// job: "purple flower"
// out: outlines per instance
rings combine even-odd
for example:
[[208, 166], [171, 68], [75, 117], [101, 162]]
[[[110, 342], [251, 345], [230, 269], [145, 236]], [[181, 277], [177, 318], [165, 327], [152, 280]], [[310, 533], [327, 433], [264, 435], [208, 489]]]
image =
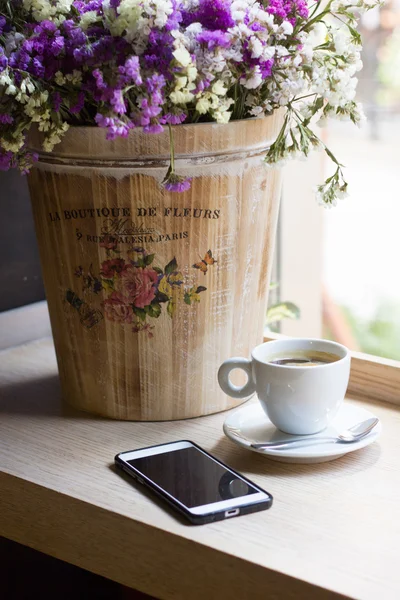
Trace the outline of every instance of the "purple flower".
[[182, 14], [180, 10], [179, 9], [179, 4], [178, 0], [172, 0], [172, 4], [173, 10], [171, 14], [169, 16], [166, 24], [165, 25], [165, 30], [167, 31], [171, 31], [179, 28], [179, 24], [181, 23], [182, 19]]
[[163, 87], [165, 86], [165, 77], [156, 73], [151, 76], [152, 77], [147, 78], [145, 83], [146, 87], [150, 94], [158, 91]]
[[251, 24], [249, 28], [253, 31], [265, 31], [265, 27], [263, 27], [260, 23], [256, 22], [255, 22]]
[[266, 78], [271, 76], [273, 64], [274, 64], [274, 59], [272, 59], [259, 63], [260, 68], [263, 78]]
[[150, 118], [155, 117], [161, 112], [161, 108], [158, 106], [154, 106], [149, 104], [148, 99], [144, 98], [140, 103], [140, 107], [142, 111], [143, 116], [148, 117]]
[[74, 7], [78, 10], [80, 14], [83, 14], [90, 11], [95, 11], [99, 12], [101, 10], [102, 6], [102, 0], [94, 0], [86, 1], [76, 0], [74, 3]]
[[209, 49], [211, 50], [218, 46], [224, 48], [229, 47], [230, 43], [229, 35], [219, 30], [209, 31], [205, 30], [197, 35], [197, 40], [201, 43], [206, 43]]
[[107, 85], [105, 84], [103, 74], [100, 70], [101, 69], [94, 69], [92, 73], [93, 77], [94, 77], [96, 82], [96, 86], [99, 90], [103, 90], [107, 89]]
[[162, 133], [164, 130], [163, 126], [161, 124], [157, 123], [153, 123], [146, 126], [145, 126], [143, 130], [145, 133], [154, 134]]
[[177, 125], [182, 124], [185, 120], [187, 116], [183, 111], [179, 114], [167, 113], [167, 114], [160, 118], [160, 123], [165, 124]]
[[171, 171], [163, 182], [163, 186], [167, 191], [172, 192], [183, 192], [189, 190], [191, 186], [191, 179], [180, 176], [172, 172]]
[[85, 96], [83, 92], [79, 92], [77, 99], [75, 104], [70, 107], [70, 109], [71, 113], [76, 114], [80, 113], [84, 106], [85, 100]]
[[19, 53], [19, 58], [18, 67], [19, 69], [27, 71], [32, 59], [24, 44], [24, 46]]
[[126, 107], [122, 92], [122, 90], [118, 89], [113, 91], [110, 101], [110, 103], [112, 106], [115, 112], [121, 114], [125, 114], [126, 112]]
[[142, 79], [140, 74], [140, 70], [139, 59], [137, 56], [132, 56], [126, 60], [124, 67], [125, 74], [137, 85], [142, 85]]
[[0, 17], [0, 35], [2, 35], [5, 30], [7, 22], [6, 21], [5, 17], [1, 16]]
[[51, 44], [51, 51], [54, 56], [58, 56], [62, 51], [64, 48], [64, 38], [61, 36], [56, 36], [52, 43]]
[[283, 20], [288, 20], [294, 25], [297, 19], [297, 15], [299, 15], [303, 18], [308, 18], [308, 9], [306, 0], [269, 0], [269, 4], [266, 8], [267, 12], [268, 12]]
[[[0, 112], [0, 124], [12, 124], [14, 121], [13, 117], [11, 115], [7, 114], [1, 114]], [[1, 107], [0, 105], [0, 109], [1, 111]]]
[[210, 81], [206, 79], [199, 81], [194, 92], [196, 94], [200, 93], [209, 87], [210, 87]]
[[186, 26], [197, 21], [202, 24], [204, 28], [211, 30], [226, 30], [236, 24], [232, 17], [230, 7], [231, 2], [228, 0], [200, 0], [197, 11], [193, 12], [194, 13], [183, 12], [183, 21]]
[[113, 140], [117, 137], [127, 137], [130, 130], [134, 128], [134, 124], [130, 121], [123, 121], [116, 116], [108, 117], [99, 113], [95, 116], [95, 120], [99, 127], [108, 129], [106, 138], [109, 140]]
[[28, 174], [31, 168], [32, 164], [38, 161], [38, 154], [36, 153], [25, 152], [25, 154], [20, 158], [19, 165], [22, 174], [24, 175]]
[[6, 69], [8, 65], [8, 60], [4, 53], [4, 51], [2, 47], [0, 45], [0, 73]]
[[6, 171], [13, 167], [13, 154], [10, 152], [6, 152], [0, 149], [0, 171]]
[[45, 73], [45, 69], [42, 63], [39, 58], [35, 57], [33, 60], [32, 73], [36, 76], [40, 78], [43, 78]]
[[73, 56], [75, 60], [78, 64], [79, 65], [85, 62], [92, 56], [93, 52], [92, 48], [88, 46], [80, 46], [82, 47], [75, 48], [73, 51]]
[[306, 0], [295, 0], [295, 2], [298, 14], [304, 19], [308, 19], [309, 13], [308, 6]]
[[48, 20], [44, 20], [34, 27], [34, 32], [40, 34], [44, 32], [47, 33], [54, 33], [57, 29], [56, 25], [52, 22]]

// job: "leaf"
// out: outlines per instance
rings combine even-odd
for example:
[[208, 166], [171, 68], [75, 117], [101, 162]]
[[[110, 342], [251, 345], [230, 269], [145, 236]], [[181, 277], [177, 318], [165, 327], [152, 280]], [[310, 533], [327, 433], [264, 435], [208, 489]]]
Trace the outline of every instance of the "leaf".
[[362, 41], [360, 33], [355, 29], [352, 27], [347, 23], [347, 26], [352, 35], [353, 39], [353, 42], [358, 45], [361, 45]]
[[342, 164], [338, 162], [338, 161], [329, 149], [325, 145], [324, 149], [329, 158], [337, 165], [339, 166], [343, 166]]
[[173, 317], [176, 310], [176, 304], [177, 303], [170, 301], [167, 306], [167, 311], [168, 313], [171, 318]]
[[191, 299], [190, 295], [186, 292], [184, 296], [184, 301], [187, 305], [191, 305]]
[[144, 262], [146, 266], [150, 265], [153, 261], [155, 257], [155, 253], [147, 255], [144, 259]]
[[141, 321], [145, 321], [146, 319], [146, 311], [143, 309], [133, 306], [132, 307], [133, 311], [135, 314]]
[[207, 290], [207, 288], [203, 286], [198, 286], [195, 292], [197, 294], [198, 294]]
[[114, 284], [113, 280], [109, 279], [102, 279], [102, 286], [105, 291], [110, 291], [114, 290]]
[[174, 257], [165, 267], [165, 274], [168, 275], [172, 273], [176, 270], [178, 265], [177, 264], [176, 258]]
[[319, 110], [323, 107], [324, 103], [324, 99], [322, 97], [318, 97], [314, 103], [315, 112]]
[[158, 303], [156, 302], [151, 304], [146, 308], [150, 309], [148, 311], [149, 316], [154, 318], [158, 318], [160, 316], [161, 312], [161, 305]]
[[161, 274], [163, 274], [163, 270], [161, 268], [154, 266], [152, 267], [155, 272], [156, 270], [156, 273]]
[[294, 304], [290, 302], [284, 302], [273, 305], [267, 311], [267, 315], [266, 324], [268, 325], [282, 320], [286, 318], [294, 319], [298, 319], [300, 316], [300, 309]]
[[167, 302], [170, 300], [169, 296], [163, 293], [158, 291], [155, 297], [155, 301], [159, 303], [162, 303]]
[[143, 258], [139, 258], [137, 261], [137, 266], [141, 268], [144, 268], [146, 265], [145, 260]]

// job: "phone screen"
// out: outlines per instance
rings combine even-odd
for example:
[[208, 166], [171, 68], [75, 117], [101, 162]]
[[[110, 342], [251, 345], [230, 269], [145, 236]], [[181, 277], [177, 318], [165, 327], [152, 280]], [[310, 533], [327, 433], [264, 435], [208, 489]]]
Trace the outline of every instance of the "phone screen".
[[195, 446], [192, 446], [129, 460], [126, 461], [158, 486], [189, 508], [200, 506], [259, 493], [258, 489], [252, 486], [205, 454]]

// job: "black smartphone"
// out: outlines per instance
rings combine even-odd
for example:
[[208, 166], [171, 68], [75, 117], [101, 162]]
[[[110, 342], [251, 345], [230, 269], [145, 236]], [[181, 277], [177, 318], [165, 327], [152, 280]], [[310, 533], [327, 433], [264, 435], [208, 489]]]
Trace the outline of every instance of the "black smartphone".
[[193, 442], [183, 440], [120, 453], [115, 456], [115, 463], [138, 482], [151, 490], [194, 524], [203, 524], [267, 509], [272, 505], [273, 496], [208, 453]]

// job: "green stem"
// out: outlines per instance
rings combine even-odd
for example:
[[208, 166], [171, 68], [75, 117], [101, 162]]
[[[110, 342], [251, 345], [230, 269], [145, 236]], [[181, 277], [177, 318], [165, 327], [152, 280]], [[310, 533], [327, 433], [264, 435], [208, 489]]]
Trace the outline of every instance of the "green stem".
[[174, 140], [173, 135], [172, 128], [170, 123], [168, 123], [169, 134], [170, 144], [170, 164], [171, 172], [174, 173], [175, 171], [175, 163], [174, 144]]
[[299, 101], [303, 99], [317, 95], [316, 91], [315, 93], [308, 94], [297, 98], [295, 98], [289, 103], [292, 104], [294, 102]]
[[308, 21], [301, 27], [300, 27], [299, 31], [309, 31], [310, 27], [316, 22], [321, 20], [325, 15], [330, 14], [331, 14], [331, 8], [330, 8], [333, 1], [334, 0], [330, 0], [327, 5], [325, 9], [320, 13], [315, 16]]
[[312, 11], [309, 16], [310, 20], [314, 15], [317, 10], [318, 10], [320, 3], [321, 2], [316, 2]]

